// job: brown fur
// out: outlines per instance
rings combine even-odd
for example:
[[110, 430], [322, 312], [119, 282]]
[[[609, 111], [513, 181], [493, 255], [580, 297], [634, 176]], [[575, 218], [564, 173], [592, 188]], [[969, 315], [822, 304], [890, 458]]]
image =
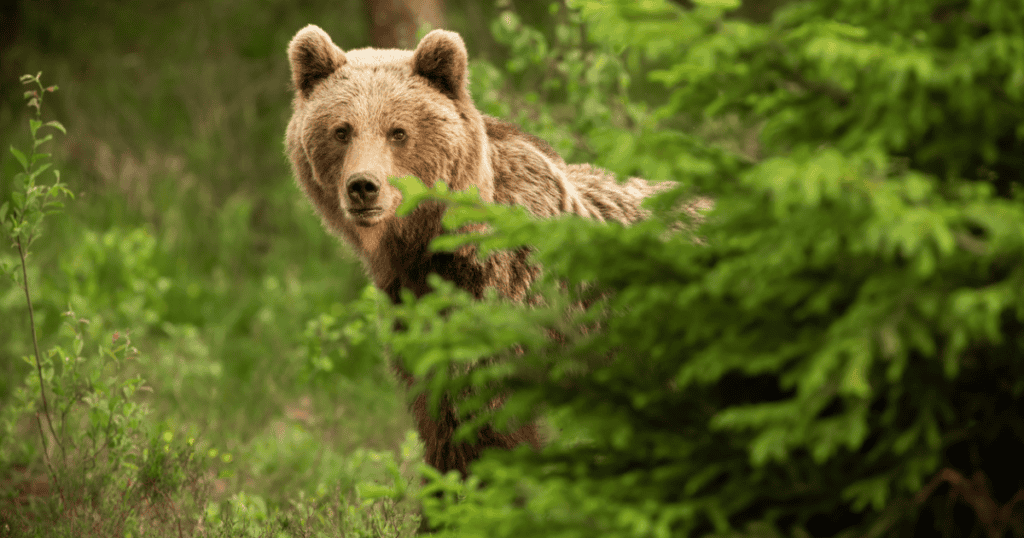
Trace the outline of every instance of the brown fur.
[[[376, 286], [398, 303], [402, 287], [420, 296], [430, 291], [426, 276], [433, 272], [480, 297], [489, 286], [511, 300], [523, 300], [538, 271], [527, 262], [526, 249], [496, 253], [480, 262], [471, 246], [447, 253], [429, 252], [428, 242], [444, 232], [440, 223], [444, 208], [437, 204], [423, 204], [401, 220], [394, 215], [402, 194], [388, 182], [388, 177], [414, 175], [429, 186], [441, 179], [454, 191], [476, 187], [484, 201], [523, 206], [540, 218], [566, 213], [629, 224], [646, 216], [640, 201], [661, 188], [636, 178], [619, 185], [610, 173], [589, 165], [567, 165], [547, 143], [508, 124], [479, 113], [467, 91], [467, 51], [458, 34], [437, 29], [424, 37], [415, 51], [364, 49], [342, 52], [320, 28], [310, 25], [298, 32], [288, 47], [295, 90], [294, 112], [286, 133], [286, 147], [297, 181], [330, 231], [344, 238], [358, 252]], [[455, 443], [451, 438], [460, 421], [454, 404], [446, 397], [436, 417], [431, 415], [421, 394], [412, 405], [428, 463], [442, 471], [456, 469], [465, 475], [469, 463], [487, 447], [511, 448], [519, 444], [541, 445], [537, 430], [532, 423], [508, 434], [487, 426], [480, 430], [475, 443]], [[399, 375], [410, 385], [413, 380], [409, 373], [399, 369]]]

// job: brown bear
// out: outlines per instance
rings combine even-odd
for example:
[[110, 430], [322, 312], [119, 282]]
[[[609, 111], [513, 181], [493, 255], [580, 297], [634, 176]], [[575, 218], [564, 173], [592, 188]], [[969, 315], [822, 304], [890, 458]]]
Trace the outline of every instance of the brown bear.
[[[297, 182], [318, 211], [326, 227], [349, 243], [363, 261], [374, 284], [397, 303], [403, 288], [411, 290], [417, 297], [429, 292], [426, 275], [434, 273], [479, 297], [491, 286], [508, 299], [522, 301], [539, 270], [528, 263], [526, 249], [496, 253], [481, 262], [471, 246], [452, 252], [430, 252], [428, 242], [445, 232], [440, 222], [445, 207], [435, 203], [421, 204], [404, 218], [394, 215], [402, 194], [388, 181], [391, 177], [413, 175], [429, 186], [442, 180], [455, 192], [476, 186], [483, 201], [521, 205], [540, 218], [566, 213], [629, 224], [647, 215], [640, 205], [643, 199], [663, 187], [634, 178], [620, 185], [609, 172], [589, 165], [568, 165], [547, 143], [508, 124], [478, 112], [467, 90], [468, 56], [462, 38], [456, 33], [436, 29], [425, 36], [414, 51], [369, 49], [342, 51], [321, 28], [311, 25], [299, 31], [288, 46], [295, 96], [285, 142]], [[487, 447], [511, 448], [521, 443], [540, 444], [537, 428], [532, 423], [508, 434], [487, 426], [479, 431], [475, 443], [455, 442], [451, 438], [460, 421], [452, 401], [445, 399], [435, 417], [428, 411], [425, 397], [420, 395], [412, 405], [427, 462], [442, 472], [455, 469], [466, 475], [468, 465]], [[396, 366], [400, 376], [411, 385], [411, 374]]]

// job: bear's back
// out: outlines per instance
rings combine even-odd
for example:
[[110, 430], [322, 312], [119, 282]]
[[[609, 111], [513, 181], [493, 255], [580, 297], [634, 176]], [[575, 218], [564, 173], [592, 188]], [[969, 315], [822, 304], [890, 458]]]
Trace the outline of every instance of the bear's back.
[[614, 220], [626, 225], [645, 218], [649, 213], [640, 207], [644, 199], [652, 194], [673, 186], [672, 182], [654, 184], [638, 178], [631, 178], [624, 183], [617, 182], [614, 175], [603, 169], [587, 164], [568, 165], [548, 143], [539, 137], [521, 131], [518, 126], [484, 115], [494, 171], [494, 197], [496, 202], [508, 205], [521, 205], [536, 216], [546, 218], [568, 213], [602, 221]]

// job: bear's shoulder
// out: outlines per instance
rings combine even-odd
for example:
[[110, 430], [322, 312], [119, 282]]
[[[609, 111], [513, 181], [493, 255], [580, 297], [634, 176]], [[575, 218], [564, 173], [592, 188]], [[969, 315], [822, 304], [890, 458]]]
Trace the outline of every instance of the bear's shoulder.
[[490, 142], [498, 145], [518, 142], [522, 142], [533, 146], [548, 157], [557, 161], [563, 162], [561, 157], [548, 142], [537, 136], [522, 131], [519, 126], [484, 114], [483, 116], [486, 133]]

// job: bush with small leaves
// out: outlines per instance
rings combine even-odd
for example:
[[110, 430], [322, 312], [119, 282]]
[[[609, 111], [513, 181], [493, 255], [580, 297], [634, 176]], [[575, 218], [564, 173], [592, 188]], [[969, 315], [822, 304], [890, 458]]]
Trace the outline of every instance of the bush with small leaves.
[[[448, 200], [447, 226], [487, 220], [493, 231], [481, 236], [437, 240], [439, 249], [472, 240], [486, 249], [531, 244], [548, 277], [608, 293], [585, 314], [557, 315], [567, 300], [548, 293], [548, 310], [473, 304], [437, 281], [448, 298], [426, 298], [394, 309], [407, 330], [390, 337], [412, 371], [428, 380], [420, 390], [469, 392], [459, 411], [471, 418], [527, 421], [542, 409], [556, 432], [545, 450], [490, 454], [472, 468], [473, 482], [437, 481], [425, 507], [432, 522], [457, 536], [839, 536], [1024, 535], [1024, 311], [1024, 197], [1024, 11], [997, 0], [967, 2], [838, 0], [786, 3], [764, 23], [729, 16], [739, 1], [652, 2], [573, 0], [568, 31], [557, 30], [552, 44], [543, 33], [518, 28], [510, 14], [498, 38], [548, 53], [524, 58], [513, 70], [549, 73], [549, 57], [575, 58], [603, 84], [612, 84], [610, 64], [663, 85], [663, 97], [649, 108], [632, 102], [628, 89], [595, 106], [584, 89], [550, 93], [525, 108], [542, 122], [570, 111], [580, 129], [579, 149], [615, 171], [680, 181], [681, 187], [652, 201], [653, 219], [628, 228], [570, 218], [538, 222], [513, 209], [485, 206], [464, 193], [425, 192], [406, 182], [407, 204], [426, 197]], [[714, 195], [715, 207], [693, 236], [671, 232], [679, 204], [697, 194]], [[499, 354], [515, 343], [523, 344], [523, 354], [467, 369], [449, 366]], [[582, 56], [560, 47], [560, 39], [577, 33], [577, 17], [588, 35]], [[566, 335], [563, 344], [544, 340], [535, 323]], [[487, 405], [501, 394], [508, 398], [502, 411]]]

